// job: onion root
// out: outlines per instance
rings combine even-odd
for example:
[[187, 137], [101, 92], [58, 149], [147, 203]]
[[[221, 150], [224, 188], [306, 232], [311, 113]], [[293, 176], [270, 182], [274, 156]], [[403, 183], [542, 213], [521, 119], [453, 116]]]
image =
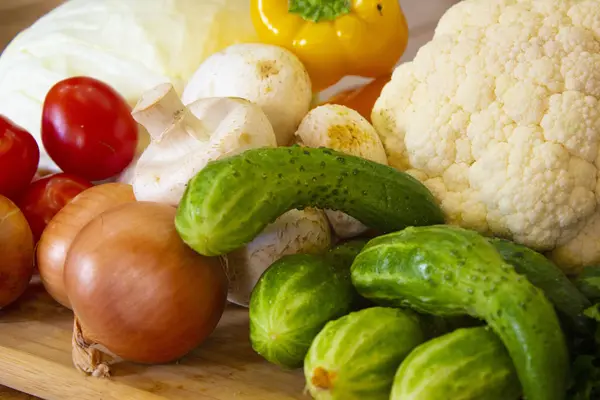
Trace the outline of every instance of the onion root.
[[75, 315], [72, 339], [72, 360], [75, 368], [86, 375], [101, 378], [109, 378], [111, 373], [110, 366], [123, 360], [112, 353], [102, 345], [89, 341], [84, 335], [77, 317]]

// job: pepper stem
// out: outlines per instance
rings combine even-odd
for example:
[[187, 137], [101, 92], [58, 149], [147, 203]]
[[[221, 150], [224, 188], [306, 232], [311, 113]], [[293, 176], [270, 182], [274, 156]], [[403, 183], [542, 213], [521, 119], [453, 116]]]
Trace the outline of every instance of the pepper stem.
[[350, 0], [289, 0], [289, 5], [288, 12], [300, 15], [304, 19], [312, 22], [331, 21], [343, 15], [350, 13], [351, 9]]

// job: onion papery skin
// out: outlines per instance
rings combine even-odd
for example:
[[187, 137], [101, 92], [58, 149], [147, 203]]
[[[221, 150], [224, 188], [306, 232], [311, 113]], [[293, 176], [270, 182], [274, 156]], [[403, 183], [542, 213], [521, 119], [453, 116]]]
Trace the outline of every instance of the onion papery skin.
[[59, 303], [67, 308], [72, 308], [64, 287], [63, 271], [67, 253], [74, 239], [84, 226], [101, 213], [119, 205], [136, 201], [131, 185], [120, 183], [106, 183], [86, 189], [78, 195], [55, 215], [46, 227], [38, 243], [36, 251], [36, 264], [39, 271], [41, 280], [47, 292]]
[[0, 308], [10, 305], [20, 297], [26, 290], [33, 274], [34, 268], [34, 241], [32, 232], [24, 215], [16, 205], [12, 201], [5, 197], [0, 195]]
[[180, 358], [202, 343], [214, 330], [224, 312], [227, 292], [227, 279], [220, 259], [201, 256], [186, 246], [177, 233], [174, 223], [176, 209], [170, 205], [148, 202], [136, 202], [119, 206], [99, 215], [82, 229], [71, 246], [65, 266], [65, 286], [74, 312], [79, 321], [83, 335], [87, 341], [98, 343], [123, 360], [149, 364], [166, 363]]

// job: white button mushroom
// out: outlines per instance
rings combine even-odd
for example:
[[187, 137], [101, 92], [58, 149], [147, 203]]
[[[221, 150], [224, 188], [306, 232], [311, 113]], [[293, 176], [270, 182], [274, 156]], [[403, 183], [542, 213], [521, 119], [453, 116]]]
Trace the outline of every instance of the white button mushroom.
[[239, 153], [252, 148], [277, 146], [275, 135], [268, 119], [260, 107], [247, 100], [238, 98], [204, 98], [184, 106], [171, 84], [163, 84], [144, 94], [132, 112], [133, 117], [149, 131], [152, 141], [136, 163], [132, 184], [136, 198], [141, 201], [153, 201], [177, 205], [182, 197], [187, 183], [196, 174], [210, 161]]
[[[153, 141], [137, 161], [132, 180], [135, 195], [138, 200], [153, 201], [177, 205], [182, 197], [187, 182], [211, 161], [258, 147], [277, 147], [276, 138], [268, 119], [260, 107], [247, 100], [238, 98], [203, 98], [184, 106], [170, 84], [164, 84], [146, 93], [140, 100], [132, 113], [135, 119], [147, 129]], [[224, 257], [230, 279], [229, 301], [244, 306], [248, 306], [250, 294], [262, 273], [274, 262], [285, 255], [299, 253], [314, 253], [325, 252], [331, 245], [332, 237], [328, 220], [323, 211], [312, 209], [288, 211], [271, 224], [249, 244], [229, 254]], [[127, 180], [129, 173], [121, 178]]]
[[261, 107], [268, 117], [275, 131], [278, 145], [282, 146], [289, 145], [297, 126], [309, 110], [312, 97], [312, 90], [309, 76], [303, 64], [293, 53], [281, 47], [264, 44], [245, 43], [233, 45], [207, 58], [193, 75], [183, 92], [182, 101], [187, 104], [204, 97], [239, 97], [252, 101]]
[[[304, 118], [295, 134], [298, 143], [308, 147], [325, 147], [387, 165], [387, 157], [381, 141], [377, 133], [371, 124], [356, 111], [342, 105], [328, 104], [314, 108]], [[365, 232], [367, 227], [351, 216], [338, 211], [326, 210], [327, 215], [336, 234], [342, 238], [354, 237]]]
[[245, 247], [228, 254], [225, 258], [230, 284], [228, 300], [233, 303], [247, 307], [253, 289], [260, 277], [269, 266], [283, 256], [299, 253], [306, 253], [313, 254], [326, 252], [330, 247], [332, 242], [330, 227], [326, 215], [320, 210], [308, 208], [303, 210], [291, 210], [284, 214], [266, 228], [261, 234]]

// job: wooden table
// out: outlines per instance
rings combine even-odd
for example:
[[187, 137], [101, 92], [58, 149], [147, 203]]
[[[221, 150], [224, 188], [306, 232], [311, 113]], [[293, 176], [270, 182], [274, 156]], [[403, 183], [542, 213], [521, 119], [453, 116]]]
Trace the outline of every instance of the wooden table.
[[30, 25], [40, 16], [49, 11], [64, 1], [62, 0], [0, 0], [0, 51], [4, 48], [9, 41], [21, 30]]
[[[408, 19], [411, 37], [408, 48], [403, 59], [408, 60], [412, 58], [418, 49], [431, 38], [438, 19], [448, 7], [457, 2], [457, 0], [400, 0]], [[42, 15], [63, 2], [63, 0], [0, 0], [0, 52], [19, 31], [29, 26]], [[38, 398], [0, 386], [0, 400], [34, 400]]]

